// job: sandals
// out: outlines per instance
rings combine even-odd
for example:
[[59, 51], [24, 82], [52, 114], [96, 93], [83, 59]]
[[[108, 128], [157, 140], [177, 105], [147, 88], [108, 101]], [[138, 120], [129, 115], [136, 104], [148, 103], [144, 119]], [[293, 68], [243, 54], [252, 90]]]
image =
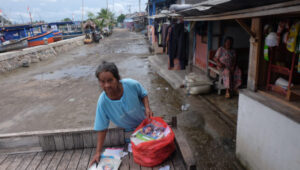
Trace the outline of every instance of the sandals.
[[227, 99], [231, 98], [230, 92], [226, 92], [225, 97]]

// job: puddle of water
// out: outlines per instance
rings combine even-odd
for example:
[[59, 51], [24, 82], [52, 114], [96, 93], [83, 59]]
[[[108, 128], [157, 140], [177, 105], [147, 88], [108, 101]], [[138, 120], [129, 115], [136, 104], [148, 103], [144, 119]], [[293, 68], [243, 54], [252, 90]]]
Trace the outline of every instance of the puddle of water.
[[148, 54], [149, 52], [149, 50], [147, 46], [137, 45], [139, 44], [135, 44], [131, 45], [126, 46], [128, 47], [122, 48], [118, 48], [118, 49], [113, 52], [115, 53], [124, 53], [139, 54]]
[[52, 72], [45, 73], [39, 74], [34, 76], [35, 79], [40, 80], [55, 80], [67, 77], [75, 78], [75, 79], [83, 77], [90, 77], [93, 75], [96, 68], [95, 68], [91, 66], [75, 66], [73, 67], [67, 68], [59, 70]]

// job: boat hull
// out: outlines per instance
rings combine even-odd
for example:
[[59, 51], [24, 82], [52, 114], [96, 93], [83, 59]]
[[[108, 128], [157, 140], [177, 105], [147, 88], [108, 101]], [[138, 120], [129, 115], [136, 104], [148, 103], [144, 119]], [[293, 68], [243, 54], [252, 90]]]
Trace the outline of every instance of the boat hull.
[[30, 47], [34, 46], [43, 45], [50, 43], [53, 43], [54, 41], [54, 36], [52, 31], [51, 31], [38, 35], [31, 37], [28, 38], [28, 46]]
[[54, 42], [59, 41], [63, 39], [63, 35], [61, 31], [57, 32], [53, 32], [54, 38], [53, 36]]
[[28, 43], [27, 39], [21, 39], [23, 40], [19, 40], [15, 42], [9, 43], [11, 44], [3, 45], [4, 44], [0, 45], [0, 52], [4, 52], [14, 50], [20, 49], [28, 47]]
[[63, 33], [63, 39], [68, 39], [76, 37], [81, 36], [83, 35], [81, 31], [79, 32], [73, 32]]

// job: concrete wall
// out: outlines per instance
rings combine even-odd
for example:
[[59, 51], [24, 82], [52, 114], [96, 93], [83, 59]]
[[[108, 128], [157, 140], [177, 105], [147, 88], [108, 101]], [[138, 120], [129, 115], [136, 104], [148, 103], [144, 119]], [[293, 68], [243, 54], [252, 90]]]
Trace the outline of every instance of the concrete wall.
[[15, 51], [0, 53], [0, 73], [7, 72], [22, 66], [25, 63], [29, 64], [34, 63], [35, 63], [48, 59], [49, 57], [53, 57], [59, 54], [69, 50], [77, 46], [83, 45], [83, 40], [84, 36], [80, 36], [80, 37], [73, 38], [71, 39], [63, 40], [46, 45], [37, 46]]
[[[236, 152], [237, 156], [240, 160], [247, 168], [255, 170], [296, 170], [300, 168], [300, 123], [297, 122], [276, 111], [269, 107], [242, 93], [239, 95], [237, 131]], [[273, 102], [269, 100], [265, 100], [265, 102]]]

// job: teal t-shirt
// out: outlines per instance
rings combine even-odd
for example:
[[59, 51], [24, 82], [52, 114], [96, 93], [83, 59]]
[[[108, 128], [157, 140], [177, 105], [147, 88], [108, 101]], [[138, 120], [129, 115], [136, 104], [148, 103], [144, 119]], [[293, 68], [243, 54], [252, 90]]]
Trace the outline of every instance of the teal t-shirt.
[[105, 90], [101, 93], [98, 100], [95, 119], [94, 126], [94, 130], [101, 131], [107, 129], [109, 125], [109, 121], [111, 121], [118, 126], [125, 129], [132, 129], [137, 127], [145, 118], [145, 109], [142, 100], [146, 95], [147, 97], [147, 92], [138, 81], [131, 79], [123, 79], [119, 81], [123, 84], [123, 94], [120, 100], [112, 100], [106, 95]]

